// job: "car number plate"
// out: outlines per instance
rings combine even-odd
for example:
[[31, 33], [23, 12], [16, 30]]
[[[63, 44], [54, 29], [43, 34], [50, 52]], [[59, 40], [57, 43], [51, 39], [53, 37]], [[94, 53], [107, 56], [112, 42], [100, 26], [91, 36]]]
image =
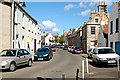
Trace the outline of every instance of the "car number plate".
[[115, 63], [115, 61], [108, 61], [108, 63]]
[[43, 60], [43, 58], [38, 58], [38, 60]]

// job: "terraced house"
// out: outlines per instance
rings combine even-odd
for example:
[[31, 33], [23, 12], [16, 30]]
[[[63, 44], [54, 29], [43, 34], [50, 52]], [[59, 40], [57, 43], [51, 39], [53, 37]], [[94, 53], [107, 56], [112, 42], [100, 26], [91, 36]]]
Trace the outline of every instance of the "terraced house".
[[35, 52], [37, 48], [41, 46], [40, 40], [41, 36], [40, 38], [40, 32], [41, 28], [37, 22], [32, 16], [28, 14], [20, 4], [19, 2], [15, 2], [10, 0], [5, 0], [0, 3], [0, 9], [1, 9], [0, 13], [1, 13], [0, 17], [1, 21], [0, 21], [2, 25], [0, 25], [0, 31], [1, 29], [0, 37], [1, 47], [0, 45], [0, 50], [7, 48], [22, 48], [26, 49], [30, 51], [34, 51]]
[[110, 15], [109, 24], [108, 37], [108, 45], [113, 48], [116, 52], [116, 53], [120, 55], [120, 2], [115, 2], [112, 8]]

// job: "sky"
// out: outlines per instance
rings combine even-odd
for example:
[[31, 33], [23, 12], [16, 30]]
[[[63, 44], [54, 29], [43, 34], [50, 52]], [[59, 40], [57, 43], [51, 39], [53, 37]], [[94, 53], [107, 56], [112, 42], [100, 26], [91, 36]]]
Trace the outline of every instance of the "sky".
[[[97, 7], [98, 3], [96, 2], [26, 2], [26, 6], [28, 6], [24, 9], [36, 20], [37, 20], [37, 21], [42, 28], [42, 33], [45, 32], [50, 32], [55, 35], [62, 35], [63, 33], [64, 28], [66, 32], [68, 32], [70, 28], [76, 28], [74, 29], [78, 28], [84, 24], [84, 22], [88, 21], [89, 19], [91, 10], [97, 10]], [[112, 7], [112, 3], [106, 3], [108, 4], [107, 9], [107, 10], [110, 14], [110, 11]]]

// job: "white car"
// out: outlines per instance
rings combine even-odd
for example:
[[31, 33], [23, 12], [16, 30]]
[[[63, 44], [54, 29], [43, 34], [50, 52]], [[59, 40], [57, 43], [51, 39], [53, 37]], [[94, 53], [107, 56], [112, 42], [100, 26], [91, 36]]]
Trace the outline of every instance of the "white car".
[[116, 64], [117, 62], [117, 57], [118, 59], [119, 55], [117, 55], [113, 49], [109, 47], [96, 47], [95, 49], [94, 47], [92, 58], [93, 56], [93, 62], [100, 63], [112, 64]]

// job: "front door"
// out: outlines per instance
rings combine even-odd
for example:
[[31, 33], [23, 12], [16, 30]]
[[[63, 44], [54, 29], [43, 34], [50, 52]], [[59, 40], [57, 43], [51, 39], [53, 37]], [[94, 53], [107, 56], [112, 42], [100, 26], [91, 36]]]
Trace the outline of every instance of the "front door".
[[118, 55], [120, 55], [120, 42], [115, 42], [115, 50]]

